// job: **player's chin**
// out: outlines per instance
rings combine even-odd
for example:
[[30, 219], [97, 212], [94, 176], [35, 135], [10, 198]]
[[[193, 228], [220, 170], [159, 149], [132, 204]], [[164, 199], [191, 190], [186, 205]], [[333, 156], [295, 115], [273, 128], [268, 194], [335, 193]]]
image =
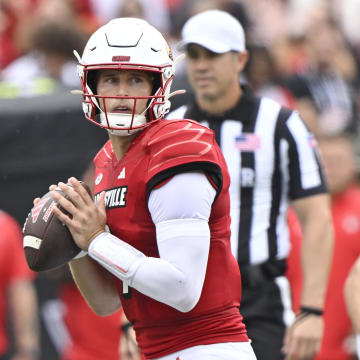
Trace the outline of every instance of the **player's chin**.
[[200, 88], [202, 89], [198, 89], [197, 94], [199, 97], [208, 102], [212, 102], [216, 100], [217, 98], [217, 92], [214, 90], [210, 88]]
[[206, 89], [211, 90], [213, 87], [214, 89], [214, 82], [211, 80], [196, 80], [195, 83], [195, 88], [199, 91], [206, 91]]
[[199, 94], [199, 92], [206, 93], [212, 93], [216, 91], [216, 83], [212, 80], [201, 80], [203, 81], [198, 80], [193, 83], [193, 86]]

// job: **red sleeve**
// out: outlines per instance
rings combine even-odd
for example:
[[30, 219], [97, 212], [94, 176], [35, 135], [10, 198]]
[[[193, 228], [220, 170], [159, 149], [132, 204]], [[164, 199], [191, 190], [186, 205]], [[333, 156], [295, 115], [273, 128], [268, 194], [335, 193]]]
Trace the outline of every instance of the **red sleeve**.
[[0, 211], [0, 226], [1, 230], [0, 234], [1, 260], [1, 270], [3, 275], [5, 275], [7, 283], [20, 279], [32, 279], [35, 275], [35, 273], [29, 269], [25, 257], [22, 245], [23, 238], [20, 226], [12, 217]]
[[190, 171], [202, 171], [211, 176], [213, 181], [220, 190], [221, 188], [222, 179], [221, 168], [222, 157], [218, 146], [215, 141], [214, 133], [209, 129], [195, 122], [187, 120], [172, 121], [168, 120], [156, 133], [152, 135], [148, 143], [149, 162], [146, 180], [148, 193], [155, 186], [166, 179], [178, 173]]

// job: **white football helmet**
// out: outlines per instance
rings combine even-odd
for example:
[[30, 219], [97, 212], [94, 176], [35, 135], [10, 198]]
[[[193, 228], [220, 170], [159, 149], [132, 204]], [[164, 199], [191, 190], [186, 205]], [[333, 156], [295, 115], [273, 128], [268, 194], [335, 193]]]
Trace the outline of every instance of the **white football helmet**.
[[[133, 18], [119, 18], [112, 20], [97, 30], [90, 38], [85, 47], [82, 57], [75, 51], [74, 52], [79, 61], [78, 72], [81, 81], [83, 98], [82, 103], [84, 113], [86, 118], [97, 125], [106, 129], [111, 133], [117, 135], [129, 135], [143, 128], [153, 121], [163, 118], [170, 108], [170, 88], [174, 76], [175, 68], [171, 51], [166, 41], [160, 32], [144, 20]], [[136, 99], [145, 97], [113, 96], [101, 96], [96, 94], [96, 70], [107, 69], [115, 69], [150, 71], [154, 77], [153, 95], [148, 96], [148, 108], [141, 114], [135, 114]], [[105, 106], [101, 110], [99, 101], [101, 97], [106, 104], [106, 98], [127, 99], [134, 99], [133, 113], [108, 113]]]

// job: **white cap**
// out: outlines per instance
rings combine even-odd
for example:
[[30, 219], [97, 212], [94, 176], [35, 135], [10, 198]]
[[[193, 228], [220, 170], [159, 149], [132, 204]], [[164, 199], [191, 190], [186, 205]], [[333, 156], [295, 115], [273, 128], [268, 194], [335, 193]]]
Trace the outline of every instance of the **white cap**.
[[186, 46], [191, 43], [194, 43], [202, 46], [215, 53], [223, 53], [231, 51], [241, 52], [245, 51], [245, 34], [242, 26], [238, 20], [227, 12], [219, 10], [207, 10], [193, 16], [186, 21], [182, 30], [182, 40], [178, 46], [179, 51], [184, 51]]

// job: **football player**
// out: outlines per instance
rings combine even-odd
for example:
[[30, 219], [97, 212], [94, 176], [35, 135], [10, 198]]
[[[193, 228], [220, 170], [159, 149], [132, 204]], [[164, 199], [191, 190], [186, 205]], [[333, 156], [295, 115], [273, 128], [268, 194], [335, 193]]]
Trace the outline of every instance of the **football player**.
[[87, 119], [108, 131], [109, 140], [95, 157], [95, 204], [76, 178], [69, 178], [70, 186], [61, 182], [57, 184], [70, 200], [53, 191], [52, 195], [71, 216], [67, 216], [58, 209], [54, 210], [59, 219], [68, 226], [76, 243], [84, 252], [84, 256], [69, 262], [72, 274], [80, 290], [93, 310], [103, 316], [113, 313], [122, 306], [126, 316], [133, 325], [139, 347], [147, 359], [226, 359], [255, 359], [239, 310], [241, 293], [239, 268], [230, 248], [229, 176], [225, 162], [212, 131], [190, 120], [163, 120], [164, 115], [169, 111], [170, 88], [174, 75], [174, 63], [169, 46], [161, 34], [145, 21], [133, 18], [121, 18], [110, 21], [91, 36], [79, 61], [79, 74], [82, 85], [83, 109]]
[[[26, 263], [22, 248], [22, 235], [20, 226], [12, 216], [4, 211], [0, 210], [0, 248], [1, 246], [0, 258], [0, 359], [27, 360], [36, 360], [40, 359], [40, 334], [38, 320], [39, 313], [36, 288], [34, 282], [34, 274], [29, 268]], [[11, 327], [6, 326], [10, 323]]]

